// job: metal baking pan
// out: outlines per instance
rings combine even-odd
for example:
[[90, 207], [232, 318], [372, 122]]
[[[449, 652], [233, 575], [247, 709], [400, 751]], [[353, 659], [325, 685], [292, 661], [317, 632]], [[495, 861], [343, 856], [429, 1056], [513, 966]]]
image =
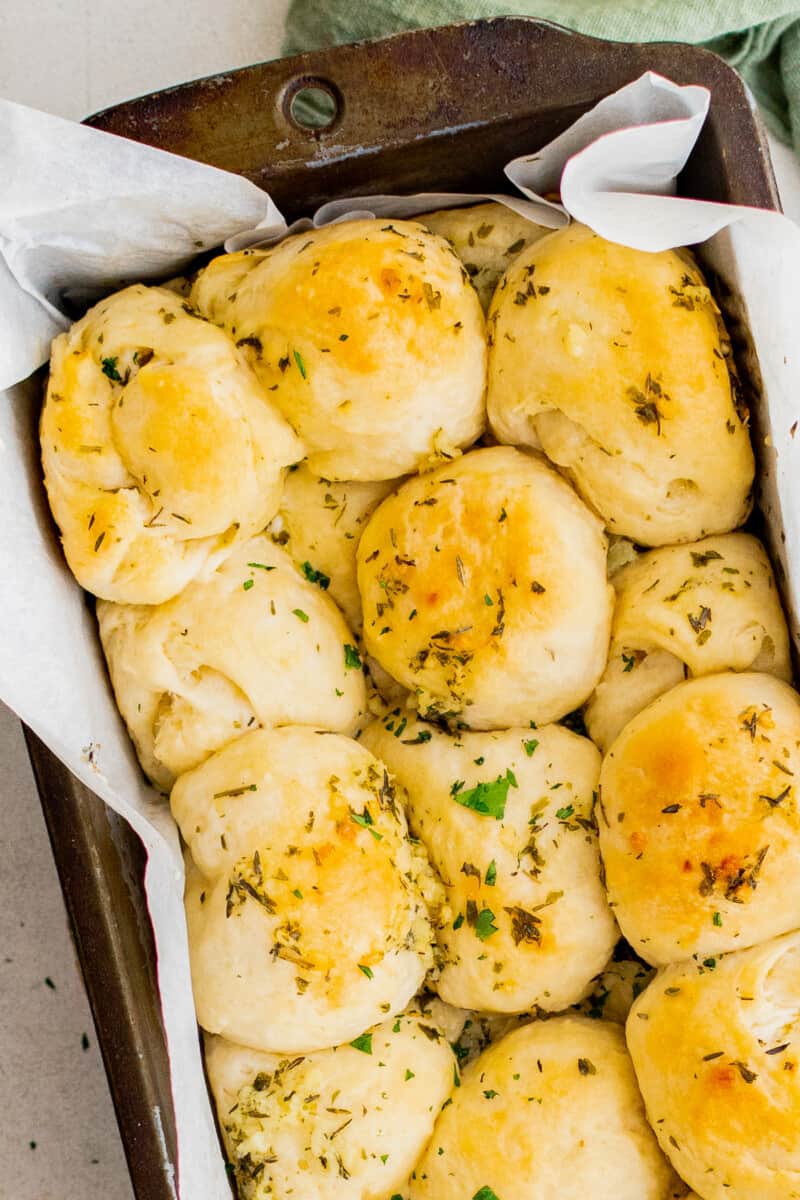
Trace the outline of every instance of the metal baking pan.
[[[713, 93], [710, 117], [679, 181], [680, 194], [765, 208], [780, 207], [765, 138], [746, 89], [734, 71], [713, 54], [687, 45], [604, 43], [528, 18], [502, 18], [407, 34], [263, 64], [177, 87], [113, 107], [87, 120], [89, 125], [243, 174], [270, 192], [288, 218], [304, 215], [326, 200], [366, 192], [503, 190], [502, 164], [547, 142], [601, 98], [651, 69], [683, 84], [704, 84]], [[92, 1008], [137, 1200], [171, 1200], [170, 1168], [175, 1165], [175, 1133], [164, 1039], [156, 993], [153, 947], [143, 897], [143, 853], [136, 837], [27, 730], [29, 750]], [[337, 110], [328, 128], [313, 131], [294, 122], [292, 100], [309, 83], [332, 96]]]

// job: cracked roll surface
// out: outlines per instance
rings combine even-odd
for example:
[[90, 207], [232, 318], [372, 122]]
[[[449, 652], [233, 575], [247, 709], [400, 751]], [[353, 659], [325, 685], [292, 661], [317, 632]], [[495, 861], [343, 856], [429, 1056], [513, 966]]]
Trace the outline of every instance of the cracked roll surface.
[[346, 1044], [306, 1056], [287, 1058], [247, 1049], [216, 1037], [206, 1037], [206, 1065], [229, 1157], [233, 1164], [242, 1200], [367, 1200], [403, 1191], [409, 1175], [428, 1140], [440, 1108], [453, 1086], [455, 1059], [446, 1040], [420, 1015], [413, 1011], [374, 1027], [354, 1045]]
[[296, 727], [249, 732], [179, 779], [171, 795], [171, 808], [193, 860], [187, 871], [186, 906], [193, 985], [198, 1021], [205, 1030], [262, 1051], [302, 1053], [344, 1043], [404, 1008], [433, 964], [433, 936], [428, 906], [437, 911], [443, 896], [423, 851], [409, 840], [405, 817], [385, 767], [355, 742], [340, 735]]
[[654, 965], [746, 947], [794, 928], [800, 908], [800, 815], [796, 790], [800, 776], [800, 697], [787, 683], [762, 673], [726, 673], [681, 683], [642, 711], [624, 729], [603, 760], [597, 819], [609, 897], [625, 938], [641, 956]]
[[303, 448], [289, 426], [263, 392], [243, 356], [224, 333], [188, 310], [179, 296], [168, 289], [135, 285], [100, 302], [53, 343], [49, 381], [41, 421], [41, 447], [47, 493], [69, 566], [81, 585], [99, 597], [123, 603], [159, 604], [175, 595], [203, 571], [212, 570], [239, 542], [262, 529], [278, 509], [285, 467], [303, 456]]
[[386, 763], [408, 794], [407, 810], [410, 827], [426, 847], [445, 889], [451, 918], [437, 930], [442, 966], [435, 988], [445, 1001], [460, 1008], [519, 1013], [536, 1005], [554, 1012], [578, 1001], [610, 958], [619, 934], [602, 885], [593, 807], [600, 765], [600, 754], [590, 741], [558, 726], [479, 733], [449, 733], [392, 715], [365, 728], [361, 742]]
[[265, 390], [305, 442], [310, 470], [329, 479], [385, 480], [419, 468], [475, 441], [485, 425], [486, 340], [483, 313], [465, 270], [447, 243], [414, 222], [355, 220], [299, 234], [266, 251], [245, 251], [213, 260], [195, 282], [191, 300], [205, 316], [224, 326], [246, 351]]
[[348, 625], [322, 588], [303, 577], [287, 554], [263, 534], [241, 545], [210, 577], [191, 583], [183, 593], [163, 605], [151, 607], [98, 603], [97, 610], [100, 633], [116, 698], [146, 773], [162, 790], [169, 790], [176, 776], [196, 766], [216, 750], [256, 725], [305, 724], [351, 733], [366, 705], [365, 683]]
[[605, 750], [629, 720], [646, 705], [688, 675], [696, 677], [726, 670], [768, 672], [788, 681], [792, 678], [788, 634], [770, 562], [761, 543], [750, 534], [734, 533], [705, 539], [688, 545], [656, 549], [643, 554], [612, 576], [616, 597], [608, 666], [586, 708], [585, 719], [591, 738]]
[[358, 579], [364, 614], [364, 641], [369, 652], [389, 674], [415, 693], [422, 716], [455, 718], [473, 728], [482, 729], [556, 720], [587, 699], [605, 667], [614, 591], [606, 580], [606, 541], [599, 522], [555, 471], [536, 457], [505, 446], [475, 450], [456, 461], [405, 483], [375, 510], [362, 536], [358, 551]]
[[487, 310], [498, 282], [518, 254], [550, 230], [527, 219], [506, 206], [495, 201], [472, 206], [438, 210], [421, 215], [415, 219], [432, 232], [447, 240], [463, 263], [485, 311]]
[[446, 1197], [486, 1200], [601, 1200], [663, 1200], [670, 1195], [671, 1171], [648, 1124], [620, 1026], [570, 1015], [527, 1024], [490, 1046], [462, 1075], [461, 1084], [437, 1121], [430, 1144], [416, 1168], [409, 1189], [410, 1200], [442, 1200]]
[[488, 406], [490, 425], [500, 441], [539, 447], [573, 479], [581, 495], [602, 515], [609, 530], [648, 545], [690, 541], [738, 527], [750, 511], [754, 463], [748, 432], [729, 369], [730, 347], [715, 302], [696, 263], [686, 251], [642, 252], [605, 241], [586, 227], [574, 224], [537, 241], [517, 258], [495, 293], [488, 320], [490, 343]]
[[303, 464], [288, 474], [278, 513], [270, 528], [273, 539], [283, 545], [307, 576], [321, 572], [330, 595], [342, 610], [353, 629], [360, 629], [362, 620], [357, 581], [356, 556], [358, 542], [371, 513], [399, 481], [355, 482], [334, 482], [316, 476]]
[[800, 934], [794, 932], [753, 948], [721, 956], [712, 966], [690, 961], [665, 967], [634, 1005], [627, 1024], [628, 1044], [651, 1123], [664, 1150], [683, 1178], [706, 1200], [796, 1200], [800, 1195], [800, 1079], [798, 999], [800, 992]]

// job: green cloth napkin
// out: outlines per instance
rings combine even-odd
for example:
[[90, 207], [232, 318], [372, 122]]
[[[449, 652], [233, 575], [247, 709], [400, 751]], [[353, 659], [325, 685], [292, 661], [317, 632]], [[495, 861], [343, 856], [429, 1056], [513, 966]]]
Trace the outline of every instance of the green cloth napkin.
[[288, 13], [284, 53], [293, 54], [330, 45], [389, 35], [406, 29], [436, 26], [463, 20], [506, 15], [538, 16], [589, 35], [620, 41], [678, 41], [700, 43], [721, 55], [741, 73], [760, 103], [767, 125], [779, 137], [800, 149], [800, 5], [780, 0], [292, 0]]

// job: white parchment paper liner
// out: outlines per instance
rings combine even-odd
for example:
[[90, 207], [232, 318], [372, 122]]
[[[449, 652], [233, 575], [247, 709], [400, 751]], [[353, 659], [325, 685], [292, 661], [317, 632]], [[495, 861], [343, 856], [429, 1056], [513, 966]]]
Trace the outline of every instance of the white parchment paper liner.
[[[97, 296], [134, 280], [163, 278], [181, 270], [201, 247], [253, 245], [285, 236], [287, 225], [267, 195], [242, 178], [0, 100], [0, 317], [3, 329], [0, 356], [0, 416], [0, 695], [74, 773], [132, 825], [147, 848], [146, 892], [156, 941], [161, 1002], [172, 1072], [182, 1200], [229, 1200], [230, 1193], [205, 1088], [192, 1001], [182, 897], [183, 875], [176, 831], [165, 802], [146, 786], [107, 684], [93, 613], [65, 566], [47, 509], [41, 481], [37, 431], [39, 380], [23, 379], [47, 360], [50, 339], [69, 323], [60, 308], [66, 296]], [[574, 216], [607, 238], [646, 250], [703, 242], [702, 257], [738, 295], [752, 338], [764, 392], [758, 425], [770, 443], [761, 449], [763, 501], [786, 577], [794, 637], [800, 572], [800, 436], [794, 437], [800, 415], [800, 229], [776, 213], [675, 198], [675, 179], [692, 149], [708, 110], [709, 92], [648, 74], [596, 106], [547, 147], [509, 164], [505, 173], [519, 194], [510, 197], [427, 194], [414, 197], [362, 197], [325, 205], [305, 227], [358, 215], [413, 216], [430, 209], [494, 198], [552, 228]], [[560, 188], [561, 205], [542, 198]]]

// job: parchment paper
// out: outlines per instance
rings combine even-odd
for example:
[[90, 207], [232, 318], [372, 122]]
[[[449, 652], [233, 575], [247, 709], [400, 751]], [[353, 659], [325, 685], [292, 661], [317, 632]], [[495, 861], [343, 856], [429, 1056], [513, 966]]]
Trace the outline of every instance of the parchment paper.
[[[48, 513], [41, 480], [37, 433], [40, 380], [24, 378], [47, 360], [50, 339], [66, 325], [65, 300], [100, 295], [134, 280], [164, 278], [179, 271], [200, 248], [268, 243], [286, 234], [287, 225], [267, 195], [241, 178], [0, 100], [0, 389], [0, 518], [0, 695], [77, 776], [126, 819], [141, 837], [149, 854], [145, 883], [157, 950], [161, 1000], [172, 1071], [182, 1200], [229, 1200], [230, 1193], [205, 1088], [194, 1017], [182, 900], [183, 876], [177, 834], [165, 803], [144, 782], [108, 687], [91, 607], [67, 570]], [[736, 292], [749, 325], [766, 403], [758, 408], [758, 428], [769, 440], [762, 488], [775, 546], [784, 566], [794, 634], [800, 581], [800, 436], [794, 437], [800, 413], [800, 230], [778, 214], [676, 198], [674, 184], [706, 118], [710, 95], [701, 87], [680, 87], [651, 73], [599, 104], [547, 147], [509, 164], [506, 172], [516, 196], [369, 197], [328, 204], [315, 215], [313, 225], [358, 214], [411, 217], [428, 209], [494, 198], [552, 228], [576, 216], [607, 238], [650, 251], [702, 241], [702, 256]], [[560, 187], [561, 206], [541, 198]]]

